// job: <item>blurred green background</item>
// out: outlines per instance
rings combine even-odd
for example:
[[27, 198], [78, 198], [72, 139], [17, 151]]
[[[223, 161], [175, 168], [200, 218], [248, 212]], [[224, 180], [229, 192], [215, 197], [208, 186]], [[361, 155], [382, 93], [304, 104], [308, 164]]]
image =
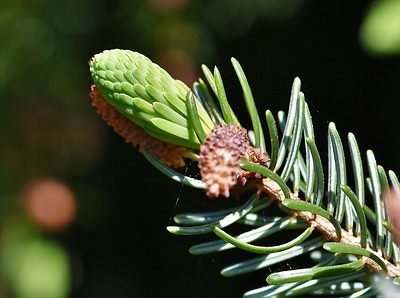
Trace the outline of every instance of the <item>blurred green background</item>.
[[212, 236], [187, 238], [170, 235], [165, 229], [176, 212], [197, 211], [212, 207], [213, 202], [203, 197], [202, 192], [189, 189], [169, 180], [149, 165], [136, 149], [127, 144], [104, 123], [91, 105], [88, 95], [91, 83], [87, 62], [94, 54], [106, 49], [123, 48], [139, 51], [164, 67], [174, 76], [190, 84], [200, 76], [200, 64], [219, 65], [231, 103], [245, 126], [251, 124], [245, 113], [238, 82], [229, 61], [232, 55], [239, 60], [247, 74], [261, 114], [268, 108], [275, 112], [287, 109], [291, 85], [295, 76], [299, 76], [314, 119], [319, 148], [325, 148], [327, 121], [335, 121], [345, 140], [348, 130], [356, 133], [362, 151], [373, 149], [380, 164], [400, 173], [398, 112], [400, 96], [400, 0], [354, 1], [278, 0], [116, 0], [58, 0], [0, 0], [0, 297], [239, 297], [244, 291], [264, 285], [268, 273], [295, 265], [290, 264], [232, 279], [220, 277], [219, 269], [248, 255], [232, 251], [219, 255], [195, 257], [188, 254], [187, 247]]

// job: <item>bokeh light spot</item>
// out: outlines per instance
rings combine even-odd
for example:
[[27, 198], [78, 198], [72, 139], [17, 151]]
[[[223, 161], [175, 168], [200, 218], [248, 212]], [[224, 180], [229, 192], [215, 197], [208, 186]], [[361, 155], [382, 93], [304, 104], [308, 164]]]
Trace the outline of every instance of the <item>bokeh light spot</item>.
[[386, 0], [384, 1], [375, 1], [368, 12], [360, 29], [360, 36], [361, 42], [365, 49], [371, 53], [382, 55], [391, 55], [400, 53], [400, 1], [396, 0]]
[[50, 179], [44, 179], [31, 182], [26, 189], [23, 197], [26, 210], [31, 219], [44, 229], [50, 231], [59, 231], [65, 229], [72, 221], [76, 212], [76, 201], [70, 189], [63, 183], [59, 181]]
[[52, 241], [36, 238], [31, 235], [32, 238], [20, 238], [7, 242], [3, 248], [1, 253], [3, 273], [6, 273], [8, 285], [11, 289], [13, 296], [5, 296], [8, 297], [67, 297], [71, 285], [70, 264], [68, 257], [64, 249]]

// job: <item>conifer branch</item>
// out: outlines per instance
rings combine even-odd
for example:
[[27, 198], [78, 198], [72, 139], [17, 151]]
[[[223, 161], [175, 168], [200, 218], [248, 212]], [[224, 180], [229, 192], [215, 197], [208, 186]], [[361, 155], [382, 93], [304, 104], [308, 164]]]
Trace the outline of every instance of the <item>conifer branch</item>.
[[[216, 67], [212, 73], [207, 66], [201, 66], [210, 88], [200, 79], [193, 87], [193, 92], [181, 82], [173, 79], [167, 72], [141, 54], [125, 50], [109, 50], [94, 56], [90, 63], [90, 71], [95, 84], [90, 92], [93, 102], [104, 119], [128, 142], [138, 145], [150, 163], [172, 179], [189, 186], [204, 189], [208, 198], [223, 197], [247, 201], [236, 208], [204, 213], [175, 215], [176, 226], [166, 227], [172, 234], [191, 235], [213, 233], [222, 239], [196, 245], [189, 249], [192, 254], [200, 254], [217, 252], [235, 247], [256, 253], [258, 257], [233, 264], [222, 269], [221, 275], [232, 276], [262, 269], [273, 264], [284, 262], [303, 254], [317, 251], [322, 247], [327, 258], [316, 259], [316, 266], [270, 274], [266, 280], [271, 284], [245, 293], [244, 297], [289, 297], [293, 295], [323, 293], [374, 295], [379, 291], [378, 284], [383, 280], [377, 275], [378, 282], [367, 278], [375, 273], [380, 273], [390, 279], [389, 286], [397, 287], [400, 283], [400, 254], [399, 241], [400, 183], [392, 170], [387, 173], [376, 161], [372, 150], [367, 151], [367, 166], [369, 177], [365, 176], [362, 160], [355, 136], [350, 133], [348, 137], [350, 163], [346, 161], [347, 155], [334, 123], [330, 123], [328, 129], [328, 165], [323, 165], [317, 148], [311, 116], [298, 78], [294, 79], [287, 116], [285, 112], [278, 112], [278, 126], [270, 109], [265, 112], [271, 146], [269, 151], [250, 86], [239, 62], [233, 58], [232, 63], [243, 91], [244, 98], [253, 126], [253, 131], [243, 128], [228, 100], [220, 72]], [[289, 227], [304, 230], [295, 238], [275, 247], [249, 244], [283, 231]], [[186, 159], [197, 160], [202, 181], [186, 176], [171, 168], [184, 167]], [[224, 228], [239, 222], [250, 230], [232, 237]], [[348, 165], [354, 173], [354, 193], [347, 177]], [[282, 213], [269, 214], [270, 205], [278, 205]], [[367, 189], [373, 201], [373, 209], [366, 205]], [[343, 283], [350, 283], [354, 287], [342, 288]], [[277, 126], [281, 128], [280, 135]]]

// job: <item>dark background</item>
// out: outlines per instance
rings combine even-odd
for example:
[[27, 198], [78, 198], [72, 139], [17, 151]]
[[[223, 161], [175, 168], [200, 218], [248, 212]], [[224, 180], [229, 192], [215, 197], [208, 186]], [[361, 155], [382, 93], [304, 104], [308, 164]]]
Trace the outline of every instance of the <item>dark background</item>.
[[[230, 64], [230, 57], [238, 58], [246, 72], [261, 114], [268, 108], [275, 114], [280, 110], [287, 110], [290, 91], [294, 77], [299, 76], [313, 117], [319, 147], [324, 159], [328, 121], [334, 121], [345, 143], [349, 131], [355, 133], [362, 152], [372, 148], [380, 165], [398, 172], [400, 165], [397, 153], [399, 145], [398, 105], [399, 99], [400, 59], [398, 54], [374, 50], [359, 35], [369, 14], [372, 1], [236, 1], [149, 0], [145, 1], [94, 1], [2, 0], [0, 4], [0, 191], [1, 250], [8, 250], [10, 238], [30, 239], [57, 246], [69, 265], [71, 280], [60, 278], [66, 282], [69, 297], [239, 297], [247, 290], [266, 285], [265, 278], [271, 272], [297, 266], [291, 263], [236, 278], [224, 278], [218, 274], [223, 267], [248, 256], [234, 251], [220, 254], [200, 257], [189, 255], [188, 247], [211, 237], [187, 237], [170, 235], [166, 229], [175, 213], [190, 211], [199, 211], [212, 207], [213, 202], [205, 198], [201, 191], [189, 189], [169, 180], [150, 165], [141, 154], [112, 131], [91, 106], [88, 94], [92, 83], [87, 62], [94, 54], [106, 49], [123, 48], [139, 51], [165, 67], [175, 76], [190, 84], [200, 75], [200, 65], [204, 63], [211, 67], [218, 64], [232, 106], [245, 126], [251, 124], [245, 112], [238, 81]], [[56, 179], [72, 191], [77, 208], [76, 216], [64, 227], [56, 230], [40, 226], [40, 219], [27, 217], [23, 190], [38, 179]], [[15, 297], [24, 286], [14, 281], [25, 273], [19, 263], [2, 255], [0, 259], [0, 293], [5, 297]], [[29, 231], [21, 236], [20, 229]], [[22, 252], [15, 260], [25, 257]]]

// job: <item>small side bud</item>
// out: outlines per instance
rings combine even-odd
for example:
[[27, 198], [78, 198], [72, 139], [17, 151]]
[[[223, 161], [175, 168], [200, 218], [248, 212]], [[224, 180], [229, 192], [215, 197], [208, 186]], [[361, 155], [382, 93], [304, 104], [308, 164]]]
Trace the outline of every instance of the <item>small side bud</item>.
[[200, 148], [200, 153], [199, 166], [202, 179], [206, 184], [206, 194], [209, 198], [221, 196], [230, 197], [230, 189], [237, 183], [239, 175], [242, 170], [239, 164], [245, 155], [247, 146], [249, 146], [249, 141], [246, 129], [238, 127], [233, 123], [228, 125], [218, 125], [208, 136]]

